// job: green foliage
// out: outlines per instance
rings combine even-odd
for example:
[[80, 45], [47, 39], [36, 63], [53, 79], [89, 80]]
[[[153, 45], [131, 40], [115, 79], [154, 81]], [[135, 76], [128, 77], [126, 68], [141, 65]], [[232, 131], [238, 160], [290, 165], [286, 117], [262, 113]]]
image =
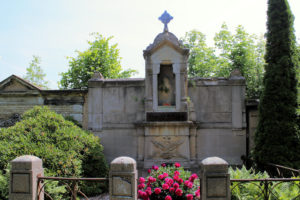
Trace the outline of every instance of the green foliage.
[[[0, 130], [0, 168], [2, 171], [7, 168], [8, 163], [15, 158], [22, 155], [35, 155], [43, 160], [43, 165], [45, 169], [46, 175], [51, 175], [67, 177], [107, 177], [108, 168], [103, 153], [103, 148], [100, 143], [100, 139], [89, 132], [82, 130], [71, 122], [64, 119], [64, 117], [50, 110], [46, 107], [34, 107], [34, 108], [24, 113], [21, 121], [17, 123], [12, 127]], [[62, 188], [53, 188], [50, 190], [62, 190]], [[101, 192], [103, 188], [99, 187], [97, 192]]]
[[[258, 200], [258, 198], [261, 194], [261, 191], [256, 184], [260, 185], [257, 182], [253, 183], [242, 184], [238, 185], [238, 184], [239, 183], [235, 182], [231, 185], [232, 193], [232, 199], [235, 200]], [[230, 167], [229, 170], [230, 175], [230, 179], [260, 179], [269, 178], [269, 176], [266, 172], [262, 173], [261, 172], [255, 173], [254, 169], [247, 170], [244, 165], [241, 169], [234, 169]]]
[[94, 33], [95, 39], [94, 41], [87, 41], [90, 46], [87, 50], [82, 52], [76, 51], [78, 55], [74, 58], [69, 56], [69, 68], [68, 72], [61, 73], [62, 78], [60, 82], [60, 87], [65, 88], [79, 88], [88, 86], [88, 81], [92, 76], [96, 72], [100, 72], [104, 78], [113, 78], [111, 79], [120, 78], [127, 78], [137, 71], [133, 70], [126, 70], [122, 72], [122, 69], [120, 61], [121, 59], [119, 55], [119, 49], [117, 48], [117, 44], [110, 45], [109, 41], [113, 38], [111, 37], [106, 38], [98, 33]]
[[211, 47], [207, 46], [204, 33], [194, 30], [188, 32], [183, 39], [185, 46], [190, 49], [189, 68], [188, 73], [190, 77], [209, 77], [213, 76], [222, 77], [229, 77], [230, 73], [235, 69], [239, 69], [246, 80], [246, 93], [248, 98], [255, 98], [259, 97], [262, 89], [262, 82], [264, 70], [263, 71], [264, 61], [264, 52], [265, 42], [262, 37], [248, 34], [242, 26], [238, 26], [235, 31], [235, 33], [231, 33], [228, 29], [227, 25], [223, 24], [220, 31], [214, 37], [215, 46]]
[[33, 84], [41, 88], [48, 89], [49, 89], [48, 86], [49, 82], [45, 80], [45, 78], [46, 74], [45, 74], [40, 66], [41, 58], [37, 56], [33, 56], [33, 58], [29, 65], [30, 66], [26, 68], [26, 74], [23, 78]]
[[9, 170], [9, 166], [8, 168], [4, 170], [0, 170], [0, 199], [8, 199], [8, 197], [9, 189], [8, 191], [9, 185], [9, 174], [10, 176]]
[[186, 33], [184, 38], [183, 39], [186, 48], [189, 48], [190, 50], [189, 64], [188, 73], [190, 77], [210, 77], [214, 75], [217, 68], [218, 62], [216, 54], [215, 56], [215, 51], [213, 47], [208, 47], [206, 43], [206, 39], [204, 34], [196, 30], [192, 30], [192, 31]]
[[[258, 182], [252, 182], [240, 184], [238, 186], [238, 182], [234, 182], [231, 186], [232, 194], [232, 198], [230, 199], [237, 200], [263, 200], [265, 199], [262, 193], [264, 186]], [[272, 194], [270, 200], [275, 199], [282, 200], [293, 199], [300, 194], [300, 189], [297, 184], [299, 185], [299, 180], [294, 182], [285, 182], [278, 184], [280, 182], [272, 182]], [[255, 173], [254, 169], [247, 170], [244, 166], [240, 169], [234, 169], [230, 167], [229, 170], [230, 175], [230, 179], [262, 179], [269, 178], [269, 176], [266, 172], [260, 173], [262, 172]]]
[[259, 112], [259, 120], [255, 140], [254, 159], [258, 164], [273, 163], [300, 169], [300, 138], [298, 129], [296, 112], [297, 104], [297, 86], [296, 71], [299, 64], [299, 58], [296, 54], [296, 48], [294, 31], [293, 26], [293, 16], [286, 0], [268, 0], [268, 7], [267, 41], [265, 61], [266, 60], [265, 70], [266, 70], [264, 81], [264, 90], [260, 99]]

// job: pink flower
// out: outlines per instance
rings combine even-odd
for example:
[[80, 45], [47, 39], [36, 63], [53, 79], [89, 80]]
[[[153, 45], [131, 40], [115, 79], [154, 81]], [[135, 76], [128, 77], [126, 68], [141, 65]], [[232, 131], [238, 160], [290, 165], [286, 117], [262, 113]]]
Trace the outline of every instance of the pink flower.
[[179, 184], [178, 183], [174, 183], [173, 187], [176, 189], [179, 188]]
[[174, 180], [178, 182], [179, 178], [178, 174], [177, 176], [176, 174], [173, 178]]
[[140, 197], [140, 198], [147, 199], [148, 197], [147, 193], [140, 190], [139, 189], [138, 194]]
[[162, 167], [166, 167], [166, 164], [164, 163], [161, 164]]
[[182, 190], [179, 188], [177, 188], [175, 192], [176, 195], [178, 196], [182, 196]]
[[164, 178], [168, 177], [168, 173], [164, 172], [163, 174]]
[[138, 185], [138, 189], [143, 189], [145, 186], [146, 185], [142, 183]]
[[156, 182], [156, 178], [154, 178], [151, 176], [149, 177], [148, 178], [148, 182], [151, 183]]
[[174, 173], [175, 177], [176, 175], [179, 176], [180, 174], [180, 172], [179, 171], [175, 171]]
[[165, 184], [162, 185], [162, 188], [165, 190], [169, 189], [169, 185], [165, 183]]
[[158, 177], [158, 179], [163, 180], [164, 178], [164, 177], [161, 173]]
[[151, 188], [151, 187], [147, 187], [147, 189], [145, 191], [149, 197], [152, 193]]
[[172, 197], [169, 195], [165, 197], [165, 200], [172, 200]]
[[184, 181], [184, 185], [187, 186], [188, 186], [189, 181], [187, 180], [188, 181]]
[[165, 180], [165, 184], [166, 183], [170, 186], [172, 186], [173, 182], [174, 183], [173, 179], [169, 178], [166, 178]]
[[142, 192], [142, 190], [138, 190], [138, 195], [141, 199], [142, 197], [143, 190]]
[[180, 184], [183, 183], [183, 179], [179, 178], [177, 182]]
[[187, 180], [187, 181], [184, 182], [184, 185], [190, 189], [193, 187], [193, 183]]
[[154, 194], [160, 194], [161, 193], [161, 189], [159, 188], [155, 188], [154, 192], [156, 193]]
[[189, 181], [194, 182], [194, 180], [198, 178], [197, 174], [192, 174], [190, 178], [189, 177]]
[[193, 183], [191, 182], [189, 182], [187, 186], [190, 190], [193, 186]]
[[142, 183], [140, 184], [145, 183], [145, 179], [142, 177], [139, 178], [139, 183]]
[[170, 187], [169, 189], [170, 193], [172, 193], [176, 190], [175, 189], [174, 187]]
[[150, 174], [151, 173], [151, 169], [148, 169], [148, 173]]
[[177, 168], [179, 168], [181, 166], [180, 163], [176, 163], [173, 165]]
[[192, 200], [193, 199], [193, 195], [192, 194], [188, 194], [186, 195], [187, 199], [188, 200]]
[[153, 168], [152, 169], [157, 171], [159, 168], [159, 167], [155, 165], [151, 167]]
[[195, 192], [195, 196], [199, 198], [200, 196], [200, 189], [199, 189]]

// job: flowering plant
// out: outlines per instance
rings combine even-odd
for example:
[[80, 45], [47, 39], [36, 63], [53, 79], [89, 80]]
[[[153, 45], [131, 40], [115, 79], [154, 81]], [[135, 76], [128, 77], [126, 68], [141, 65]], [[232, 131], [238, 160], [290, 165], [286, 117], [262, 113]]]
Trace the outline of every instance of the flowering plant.
[[185, 170], [181, 167], [180, 163], [176, 163], [171, 165], [168, 165], [163, 163], [160, 167], [156, 166], [152, 166], [152, 169], [148, 170], [149, 175], [145, 180], [144, 176], [139, 178], [138, 192], [138, 196], [140, 199], [147, 200], [187, 200], [200, 199], [200, 183], [199, 179], [197, 175]]

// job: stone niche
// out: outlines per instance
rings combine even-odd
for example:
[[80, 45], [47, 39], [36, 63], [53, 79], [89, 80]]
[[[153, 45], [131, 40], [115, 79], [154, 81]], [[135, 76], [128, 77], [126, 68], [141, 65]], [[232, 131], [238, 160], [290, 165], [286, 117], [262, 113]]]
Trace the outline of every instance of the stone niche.
[[150, 167], [154, 164], [180, 162], [184, 166], [188, 168], [192, 166], [195, 161], [196, 145], [195, 147], [196, 128], [193, 122], [189, 120], [189, 112], [187, 100], [187, 61], [189, 53], [188, 49], [183, 48], [182, 43], [178, 40], [176, 36], [165, 29], [164, 31], [157, 36], [152, 44], [150, 44], [144, 52], [144, 56], [146, 63], [145, 94], [145, 120], [137, 125], [140, 127], [139, 132], [139, 144], [138, 157], [139, 165], [146, 169]]

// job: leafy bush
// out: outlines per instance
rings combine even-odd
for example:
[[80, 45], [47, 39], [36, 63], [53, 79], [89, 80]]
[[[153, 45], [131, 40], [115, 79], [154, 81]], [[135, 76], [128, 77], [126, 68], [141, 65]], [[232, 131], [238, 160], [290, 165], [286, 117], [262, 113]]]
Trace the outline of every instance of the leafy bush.
[[[238, 185], [238, 182], [233, 182], [232, 186], [231, 184], [232, 195], [231, 199], [236, 200], [265, 200], [261, 189], [264, 189], [263, 185], [260, 185], [260, 182], [253, 182], [245, 183]], [[272, 197], [269, 199], [274, 199], [283, 200], [299, 198], [300, 188], [296, 185], [300, 185], [299, 180], [294, 182], [283, 182], [285, 183], [273, 182], [270, 187], [274, 187], [272, 190]], [[233, 179], [262, 179], [269, 178], [269, 176], [266, 172], [262, 173], [261, 172], [255, 173], [254, 169], [247, 170], [244, 166], [240, 169], [229, 168], [230, 178]]]
[[[235, 200], [258, 200], [258, 198], [261, 194], [261, 192], [258, 187], [254, 184], [260, 184], [257, 182], [253, 183], [241, 184], [237, 186], [238, 182], [234, 182], [231, 186], [232, 192], [232, 199]], [[269, 176], [266, 172], [262, 173], [261, 172], [255, 173], [255, 172], [252, 168], [249, 170], [247, 170], [244, 165], [241, 169], [234, 169], [230, 167], [229, 170], [230, 175], [230, 179], [260, 179], [269, 178]]]
[[191, 171], [186, 171], [181, 167], [179, 163], [175, 163], [174, 165], [170, 165], [162, 164], [162, 167], [154, 166], [148, 170], [149, 175], [146, 179], [141, 176], [139, 180], [138, 191], [139, 198], [145, 199], [166, 200], [191, 200], [195, 198], [200, 198], [200, 189], [199, 184], [200, 186], [199, 180], [196, 174], [191, 175]]
[[[24, 155], [34, 155], [42, 159], [46, 175], [69, 177], [107, 177], [108, 169], [103, 153], [103, 148], [98, 137], [87, 131], [82, 130], [71, 122], [66, 120], [60, 115], [50, 110], [46, 107], [34, 107], [34, 108], [24, 113], [21, 121], [17, 123], [12, 127], [5, 129], [0, 129], [0, 171], [4, 172], [7, 167], [9, 162], [19, 156]], [[101, 192], [101, 190], [106, 189], [105, 184], [102, 185], [97, 192]], [[57, 189], [52, 188], [53, 191]]]

